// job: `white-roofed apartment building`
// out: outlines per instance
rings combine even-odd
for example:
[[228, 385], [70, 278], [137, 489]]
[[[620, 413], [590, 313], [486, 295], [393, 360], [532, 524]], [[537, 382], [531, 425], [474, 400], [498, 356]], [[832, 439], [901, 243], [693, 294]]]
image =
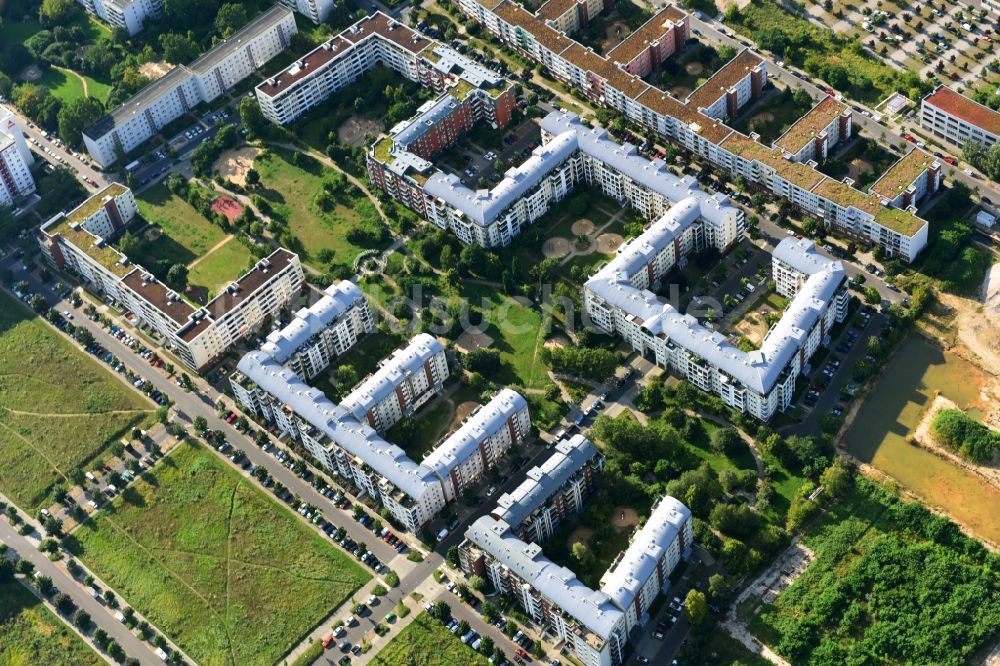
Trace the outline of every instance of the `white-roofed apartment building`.
[[580, 434], [557, 446], [557, 460], [548, 468], [558, 476], [541, 475], [522, 484], [524, 491], [504, 501], [488, 515], [481, 517], [469, 527], [459, 548], [460, 565], [466, 574], [487, 577], [498, 591], [512, 596], [531, 617], [564, 644], [573, 656], [587, 666], [613, 666], [623, 663], [629, 634], [644, 622], [649, 608], [658, 594], [669, 587], [669, 575], [682, 559], [690, 555], [693, 540], [691, 512], [673, 497], [662, 497], [645, 523], [632, 537], [630, 544], [602, 577], [600, 589], [595, 591], [582, 583], [572, 571], [547, 559], [537, 541], [529, 539], [536, 531], [525, 528], [524, 519], [547, 507], [564, 495], [568, 481], [580, 475], [589, 473], [600, 469], [600, 458], [591, 442]]

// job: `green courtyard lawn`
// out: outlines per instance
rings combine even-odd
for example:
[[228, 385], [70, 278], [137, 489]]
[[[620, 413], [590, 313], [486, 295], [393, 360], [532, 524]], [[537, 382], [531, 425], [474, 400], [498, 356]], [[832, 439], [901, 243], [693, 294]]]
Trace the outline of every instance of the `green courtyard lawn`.
[[818, 167], [820, 171], [831, 177], [841, 179], [849, 174], [855, 181], [854, 187], [859, 190], [865, 191], [881, 177], [900, 157], [882, 146], [872, 139], [862, 138], [856, 138], [853, 143], [840, 153], [829, 158]]
[[340, 189], [348, 195], [336, 199], [325, 209], [319, 205], [318, 196], [323, 190], [324, 184], [339, 175], [311, 158], [306, 158], [306, 168], [292, 164], [292, 151], [270, 150], [260, 155], [253, 164], [261, 176], [261, 196], [272, 208], [271, 216], [283, 222], [300, 243], [305, 261], [320, 269], [324, 267], [319, 255], [320, 251], [333, 251], [331, 265], [351, 268], [358, 254], [367, 249], [381, 249], [389, 244], [388, 237], [373, 246], [363, 246], [347, 240], [351, 230], [383, 225], [372, 203], [357, 189], [344, 181]]
[[1000, 576], [997, 572], [997, 558], [976, 541], [962, 534], [954, 523], [933, 514], [920, 504], [901, 502], [885, 487], [859, 476], [856, 487], [807, 530], [802, 542], [816, 553], [816, 558], [795, 582], [749, 621], [755, 635], [793, 663], [965, 663], [1000, 631]]
[[35, 664], [72, 664], [76, 666], [102, 666], [105, 662], [83, 640], [40, 602], [37, 597], [16, 581], [0, 582], [0, 663], [12, 666]]
[[760, 135], [762, 144], [769, 145], [786, 131], [815, 105], [813, 100], [806, 95], [796, 99], [790, 87], [783, 90], [770, 90], [764, 98], [744, 109], [735, 120], [729, 123], [735, 129], [747, 135], [754, 131]]
[[417, 617], [382, 649], [369, 663], [374, 666], [489, 666], [488, 659], [464, 644], [438, 621], [422, 611]]
[[0, 490], [24, 509], [33, 511], [50, 503], [57, 485], [70, 486], [83, 478], [84, 471], [99, 464], [109, 446], [135, 427], [143, 427], [151, 422], [154, 405], [131, 389], [57, 333], [12, 297], [0, 291]]
[[450, 425], [455, 413], [453, 405], [446, 401], [438, 401], [432, 406], [423, 408], [410, 419], [405, 419], [388, 430], [386, 434], [386, 439], [400, 446], [412, 460], [419, 461], [432, 451], [445, 433]]
[[72, 536], [71, 548], [84, 562], [198, 663], [231, 665], [276, 663], [371, 576], [200, 444], [190, 443], [181, 445]]
[[219, 293], [223, 288], [241, 275], [254, 259], [250, 252], [238, 238], [233, 237], [204, 256], [189, 268], [188, 280], [189, 284], [205, 287], [211, 297]]
[[52, 95], [60, 99], [64, 104], [84, 97], [84, 86], [81, 78], [87, 81], [87, 94], [105, 102], [110, 94], [111, 86], [97, 81], [91, 77], [61, 68], [52, 67], [36, 82], [50, 90]]

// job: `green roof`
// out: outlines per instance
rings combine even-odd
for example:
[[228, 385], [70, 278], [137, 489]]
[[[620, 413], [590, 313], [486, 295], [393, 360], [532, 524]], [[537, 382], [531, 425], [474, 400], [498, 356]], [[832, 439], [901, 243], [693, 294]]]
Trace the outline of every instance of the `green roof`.
[[464, 79], [459, 79], [450, 91], [450, 94], [460, 101], [464, 101], [472, 90], [477, 89], [473, 85]]
[[875, 215], [875, 220], [878, 224], [907, 236], [912, 236], [924, 226], [927, 222], [908, 211], [900, 209], [883, 206], [881, 210]]
[[387, 164], [392, 161], [391, 154], [393, 146], [393, 140], [389, 137], [384, 137], [376, 142], [373, 147], [374, 158], [380, 163]]
[[80, 227], [73, 228], [72, 224], [76, 221], [64, 216], [48, 227], [42, 230], [51, 236], [60, 235], [67, 241], [89, 256], [110, 272], [119, 277], [123, 277], [136, 268], [130, 264], [126, 265], [121, 263], [126, 257], [118, 251], [102, 242], [100, 246], [96, 245], [98, 238]]
[[103, 206], [105, 198], [109, 197], [114, 198], [119, 196], [125, 192], [127, 188], [117, 183], [113, 183], [92, 196], [71, 212], [66, 216], [70, 221], [82, 223], [91, 217]]
[[427, 60], [435, 63], [439, 62], [440, 58], [435, 52], [434, 54], [434, 48], [439, 45], [437, 43], [433, 43], [426, 47], [419, 55]]

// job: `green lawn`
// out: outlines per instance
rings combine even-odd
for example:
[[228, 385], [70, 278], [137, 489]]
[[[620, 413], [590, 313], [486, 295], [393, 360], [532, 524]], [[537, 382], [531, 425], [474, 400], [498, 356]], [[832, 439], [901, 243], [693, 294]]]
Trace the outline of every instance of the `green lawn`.
[[811, 99], [805, 104], [796, 103], [791, 93], [791, 88], [783, 90], [774, 90], [768, 93], [764, 99], [744, 109], [733, 122], [729, 123], [733, 128], [745, 134], [756, 132], [760, 135], [762, 144], [769, 145], [787, 131], [791, 126], [811, 109], [813, 105]]
[[106, 662], [49, 610], [30, 592], [16, 581], [0, 583], [0, 663], [12, 666], [35, 664], [72, 664], [76, 666], [100, 666]]
[[273, 207], [273, 216], [284, 221], [303, 246], [305, 259], [318, 268], [324, 267], [315, 257], [320, 250], [333, 250], [333, 264], [350, 267], [359, 253], [366, 248], [348, 241], [347, 236], [351, 229], [367, 223], [380, 224], [376, 210], [360, 191], [346, 183], [343, 187], [353, 195], [350, 199], [338, 200], [330, 210], [323, 210], [315, 202], [315, 196], [322, 191], [324, 182], [336, 173], [319, 164], [310, 171], [296, 166], [289, 161], [290, 154], [286, 151], [269, 151], [256, 158], [254, 166], [260, 172], [263, 195]]
[[96, 517], [75, 532], [72, 550], [196, 661], [206, 664], [274, 664], [371, 576], [201, 445], [181, 445]]
[[0, 293], [0, 490], [23, 508], [31, 511], [49, 504], [56, 484], [73, 485], [70, 479], [82, 476], [84, 470], [98, 463], [110, 444], [134, 428], [150, 423], [154, 405], [126, 386], [84, 353], [76, 348], [6, 293]]
[[440, 623], [425, 612], [422, 612], [369, 662], [373, 666], [490, 666], [487, 658], [476, 652], [463, 643]]
[[[64, 104], [84, 97], [84, 88], [81, 79], [71, 71], [53, 67], [44, 74], [38, 83], [48, 88], [52, 95], [60, 99]], [[97, 81], [90, 77], [81, 74], [87, 83], [87, 92], [89, 96], [98, 98], [103, 102], [107, 100], [111, 90], [111, 86]]]
[[213, 296], [242, 273], [253, 258], [248, 249], [236, 238], [232, 238], [215, 249], [196, 265], [190, 268], [189, 275], [189, 284], [202, 286], [209, 290], [209, 297]]
[[399, 443], [401, 439], [395, 426], [387, 432], [386, 439], [391, 442], [399, 444], [411, 459], [419, 461], [434, 449], [440, 438], [444, 435], [454, 416], [454, 407], [445, 401], [440, 401], [428, 409], [422, 409], [414, 418], [414, 433], [410, 441], [416, 443], [405, 446]]
[[208, 220], [183, 199], [172, 193], [161, 183], [144, 191], [137, 199], [139, 212], [145, 220], [160, 227], [164, 232], [157, 240], [144, 242], [135, 259], [152, 270], [158, 262], [181, 263], [186, 265], [203, 256], [226, 236], [225, 232]]

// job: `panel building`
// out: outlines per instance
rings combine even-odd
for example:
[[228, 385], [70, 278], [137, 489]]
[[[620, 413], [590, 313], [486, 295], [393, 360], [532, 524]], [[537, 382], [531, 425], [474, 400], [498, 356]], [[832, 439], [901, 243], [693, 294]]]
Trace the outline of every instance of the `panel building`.
[[252, 74], [289, 46], [291, 37], [297, 30], [293, 12], [284, 6], [276, 5], [251, 21], [228, 39], [219, 43], [192, 63], [175, 67], [162, 77], [148, 85], [117, 108], [83, 131], [83, 140], [89, 154], [100, 166], [108, 166], [155, 135], [169, 123], [202, 103], [208, 103]]
[[144, 23], [147, 19], [160, 19], [163, 14], [163, 0], [77, 0], [85, 9], [89, 13], [101, 19], [112, 26], [124, 30], [131, 36], [138, 34], [143, 29]]
[[922, 100], [920, 122], [922, 128], [960, 148], [970, 141], [977, 143], [985, 150], [994, 144], [1000, 137], [1000, 113], [976, 102], [944, 85], [940, 86]]
[[113, 183], [67, 214], [58, 214], [41, 226], [39, 240], [44, 256], [58, 269], [73, 272], [92, 289], [136, 316], [139, 322], [160, 336], [165, 347], [172, 350], [186, 365], [197, 371], [205, 369], [228, 351], [234, 344], [280, 312], [299, 293], [305, 277], [297, 255], [281, 248], [274, 251], [202, 307], [192, 304], [109, 244], [109, 240], [123, 232], [136, 214], [135, 201], [129, 188]]
[[12, 206], [15, 199], [34, 193], [36, 188], [30, 169], [34, 163], [34, 159], [27, 145], [18, 119], [4, 107], [0, 107], [0, 206]]

